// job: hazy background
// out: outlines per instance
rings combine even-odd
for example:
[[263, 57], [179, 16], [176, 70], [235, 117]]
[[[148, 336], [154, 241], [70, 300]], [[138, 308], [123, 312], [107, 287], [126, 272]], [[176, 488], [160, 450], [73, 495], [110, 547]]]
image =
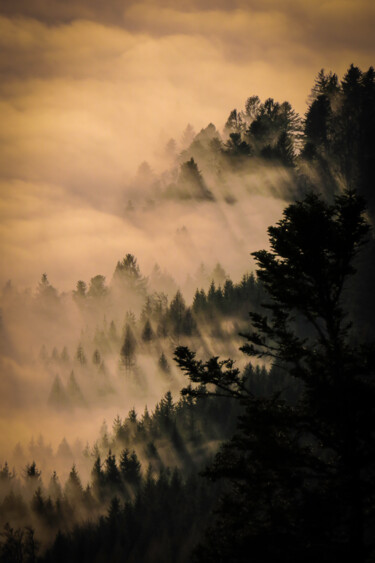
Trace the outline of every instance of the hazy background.
[[[1, 284], [10, 278], [22, 286], [34, 285], [44, 270], [59, 288], [71, 289], [77, 279], [85, 279], [98, 273], [110, 276], [115, 261], [127, 251], [134, 252], [145, 269], [150, 268], [155, 258], [162, 262], [175, 225], [168, 225], [164, 216], [151, 233], [144, 232], [143, 223], [129, 226], [122, 215], [126, 200], [125, 189], [141, 162], [147, 160], [156, 171], [163, 167], [162, 154], [165, 143], [172, 137], [179, 143], [184, 129], [189, 121], [197, 132], [211, 121], [221, 130], [231, 108], [242, 108], [247, 97], [255, 93], [263, 100], [270, 96], [280, 101], [287, 100], [303, 115], [307, 96], [318, 71], [323, 67], [342, 74], [352, 61], [364, 69], [373, 63], [375, 6], [370, 0], [358, 1], [234, 1], [134, 2], [114, 0], [108, 2], [43, 0], [0, 1], [0, 103], [1, 123], [0, 142]], [[199, 240], [213, 231], [210, 218], [202, 232], [198, 223], [206, 218], [202, 209], [198, 222], [196, 214], [172, 213], [166, 214], [182, 227], [187, 221]], [[261, 214], [261, 229], [277, 216], [262, 203], [248, 211], [248, 222]], [[255, 249], [248, 239], [247, 252]]]
[[[235, 279], [250, 266], [249, 253], [267, 244], [266, 227], [278, 219], [285, 202], [262, 192], [262, 181], [258, 181], [256, 194], [251, 196], [240, 185], [236, 185], [236, 203], [157, 200], [158, 194], [143, 189], [136, 170], [146, 160], [157, 175], [172, 165], [164, 146], [174, 137], [178, 154], [184, 129], [189, 122], [197, 133], [211, 122], [221, 131], [232, 108], [242, 109], [247, 98], [254, 94], [264, 99], [288, 100], [302, 117], [315, 76], [322, 67], [342, 75], [352, 62], [365, 70], [375, 61], [375, 6], [372, 0], [354, 1], [249, 1], [209, 0], [132, 2], [116, 0], [20, 0], [16, 2], [0, 1], [0, 287], [10, 279], [17, 288], [34, 292], [43, 271], [58, 291], [72, 291], [78, 279], [88, 280], [101, 273], [110, 281], [116, 264], [128, 251], [136, 255], [143, 273], [148, 274], [156, 261], [181, 283], [203, 262], [220, 262]], [[45, 407], [55, 368], [42, 369], [36, 359], [38, 347], [47, 339], [50, 346], [77, 345], [82, 325], [73, 308], [61, 316], [38, 317], [38, 312], [22, 306], [22, 299], [14, 308], [3, 302], [5, 327], [1, 352], [1, 404], [0, 429], [2, 451], [44, 430], [47, 439], [59, 444], [64, 434], [84, 439], [93, 438], [103, 417], [109, 421], [121, 407], [124, 414], [129, 408], [158, 400], [164, 386], [147, 388], [144, 397], [133, 398], [124, 388], [113, 404], [76, 414], [52, 413]], [[267, 182], [276, 188], [280, 179], [276, 170]], [[136, 200], [135, 210], [129, 212], [128, 199]]]

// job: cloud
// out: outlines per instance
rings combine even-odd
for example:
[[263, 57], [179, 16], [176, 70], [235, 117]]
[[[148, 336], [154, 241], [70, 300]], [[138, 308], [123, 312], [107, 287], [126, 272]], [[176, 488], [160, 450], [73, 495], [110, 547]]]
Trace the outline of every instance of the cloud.
[[[90, 276], [90, 270], [84, 263], [84, 245], [95, 239], [99, 251], [92, 254], [96, 271], [109, 270], [109, 258], [117, 260], [134, 237], [137, 252], [150, 236], [141, 221], [135, 231], [130, 226], [126, 239], [115, 235], [121, 230], [119, 220], [127, 201], [126, 190], [133, 195], [131, 178], [140, 163], [147, 159], [156, 170], [161, 166], [157, 156], [171, 136], [178, 140], [189, 121], [197, 131], [211, 122], [222, 128], [231, 108], [242, 108], [247, 97], [256, 93], [263, 99], [273, 97], [280, 101], [289, 100], [301, 114], [315, 75], [321, 67], [343, 73], [352, 61], [366, 69], [373, 61], [374, 50], [372, 29], [375, 9], [370, 1], [307, 1], [285, 0], [281, 6], [276, 0], [186, 1], [101, 2], [89, 0], [65, 1], [2, 2], [0, 21], [0, 110], [2, 125], [0, 136], [0, 210], [4, 218], [1, 234], [5, 275], [22, 279], [22, 266], [26, 283], [35, 283], [36, 270], [28, 259], [30, 249], [51, 262], [59, 255], [54, 273], [67, 285], [66, 260], [77, 277]], [[176, 216], [182, 221], [174, 229], [183, 227], [184, 214], [179, 211]], [[102, 230], [96, 237], [91, 228], [92, 223]], [[106, 245], [114, 249], [108, 254], [103, 250]], [[48, 237], [48, 241], [40, 242], [39, 237]]]
[[374, 47], [371, 31], [374, 23], [375, 9], [371, 0], [361, 0], [357, 2], [350, 0], [310, 0], [302, 3], [298, 0], [286, 0], [281, 4], [275, 0], [204, 0], [187, 0], [176, 3], [169, 0], [143, 0], [143, 2], [116, 0], [104, 3], [97, 1], [82, 0], [62, 2], [42, 0], [30, 2], [22, 1], [15, 3], [5, 3], [0, 11], [6, 16], [31, 18], [40, 22], [62, 27], [76, 21], [95, 22], [105, 26], [114, 27], [160, 37], [166, 35], [182, 33], [197, 36], [201, 34], [208, 34], [210, 38], [239, 41], [244, 48], [253, 40], [265, 39], [269, 44], [282, 42], [285, 38], [288, 44], [297, 47], [302, 44], [311, 49], [315, 48], [320, 54], [324, 54], [327, 46], [338, 48], [344, 44], [346, 48], [373, 52]]

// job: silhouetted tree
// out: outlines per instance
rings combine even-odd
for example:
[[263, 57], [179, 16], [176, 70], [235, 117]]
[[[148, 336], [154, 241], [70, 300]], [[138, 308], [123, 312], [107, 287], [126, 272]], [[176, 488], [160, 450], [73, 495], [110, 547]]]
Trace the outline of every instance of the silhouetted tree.
[[211, 192], [208, 188], [204, 179], [194, 159], [192, 158], [181, 165], [178, 182], [179, 196], [186, 198], [191, 198], [213, 200], [213, 196]]
[[143, 342], [147, 343], [154, 339], [154, 333], [152, 329], [150, 321], [147, 319], [143, 328], [141, 337], [142, 337]]
[[87, 295], [92, 298], [97, 299], [101, 299], [105, 297], [108, 293], [108, 289], [105, 285], [105, 276], [101, 275], [97, 275], [90, 279], [90, 284], [89, 289]]
[[242, 125], [242, 120], [241, 113], [239, 112], [235, 109], [233, 109], [230, 113], [230, 114], [225, 124], [224, 131], [229, 135], [233, 133], [239, 133], [241, 129]]
[[120, 287], [126, 290], [135, 292], [142, 295], [145, 293], [147, 284], [147, 279], [141, 275], [140, 269], [135, 256], [129, 253], [128, 253], [122, 261], [117, 263], [113, 277], [113, 281]]
[[188, 388], [184, 392], [196, 396], [211, 394], [206, 385], [216, 385], [219, 395], [238, 399], [245, 409], [239, 420], [238, 431], [231, 441], [223, 446], [206, 474], [214, 480], [224, 477], [229, 481], [228, 493], [223, 497], [216, 522], [208, 533], [206, 542], [196, 552], [196, 561], [247, 561], [250, 557], [255, 561], [273, 560], [283, 562], [312, 561], [371, 561], [374, 553], [372, 512], [375, 500], [372, 476], [375, 472], [373, 423], [375, 412], [375, 387], [373, 383], [374, 349], [359, 345], [345, 314], [343, 291], [348, 278], [355, 273], [354, 261], [368, 234], [363, 203], [353, 192], [346, 192], [330, 206], [314, 195], [285, 209], [283, 220], [268, 230], [271, 250], [253, 253], [258, 265], [257, 273], [272, 300], [267, 306], [268, 314], [250, 313], [254, 330], [244, 335], [248, 341], [241, 349], [250, 356], [270, 359], [289, 373], [291, 386], [299, 384], [292, 402], [280, 391], [270, 396], [255, 395], [231, 360], [212, 359], [207, 362], [197, 361], [193, 352], [181, 347], [176, 350], [177, 362], [193, 381], [204, 387]]
[[167, 359], [163, 351], [158, 361], [158, 365], [161, 371], [166, 374], [170, 374], [171, 369]]
[[97, 455], [91, 473], [91, 477], [92, 489], [94, 497], [100, 501], [104, 500], [103, 499], [105, 484], [105, 477], [104, 472], [102, 468], [101, 459], [99, 455]]
[[171, 325], [173, 331], [177, 338], [183, 333], [183, 328], [186, 311], [186, 306], [185, 301], [180, 290], [178, 290], [175, 296], [171, 302], [169, 308], [169, 318]]
[[119, 492], [121, 489], [121, 475], [119, 469], [116, 464], [116, 458], [114, 454], [112, 454], [110, 449], [107, 457], [105, 461], [105, 480], [107, 488], [111, 492], [115, 491]]
[[60, 482], [56, 472], [54, 470], [50, 480], [48, 488], [48, 495], [54, 500], [60, 499], [62, 495], [62, 490]]
[[82, 500], [83, 493], [83, 489], [81, 481], [76, 468], [75, 464], [73, 464], [72, 468], [69, 474], [68, 480], [66, 481], [64, 489], [64, 493], [68, 500], [73, 503], [78, 502]]
[[14, 529], [7, 522], [4, 527], [4, 531], [0, 533], [0, 560], [4, 563], [36, 563], [39, 544], [35, 539], [34, 534], [34, 530], [30, 527]]
[[126, 448], [121, 453], [119, 466], [122, 477], [124, 481], [134, 487], [139, 485], [141, 477], [141, 465], [135, 452], [130, 453]]
[[125, 328], [125, 335], [123, 344], [121, 350], [121, 354], [120, 352], [122, 364], [125, 368], [127, 370], [131, 369], [135, 364], [136, 350], [136, 340], [133, 331], [128, 323]]
[[252, 96], [247, 99], [247, 100], [245, 104], [245, 115], [252, 120], [254, 120], [257, 116], [259, 111], [260, 105], [260, 100], [258, 96]]

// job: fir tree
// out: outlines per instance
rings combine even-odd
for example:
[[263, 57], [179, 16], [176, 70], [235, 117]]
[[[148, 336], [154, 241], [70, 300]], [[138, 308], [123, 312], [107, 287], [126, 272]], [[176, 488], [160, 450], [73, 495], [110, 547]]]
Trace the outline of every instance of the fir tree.
[[120, 352], [122, 364], [124, 366], [125, 370], [129, 371], [135, 365], [136, 351], [136, 340], [133, 332], [130, 325], [128, 323], [125, 328], [125, 335], [123, 344]]
[[184, 391], [194, 396], [211, 394], [206, 386], [212, 383], [223, 397], [237, 398], [244, 408], [235, 437], [223, 446], [206, 473], [211, 479], [227, 478], [230, 491], [222, 499], [216, 522], [196, 554], [196, 561], [247, 561], [250, 557], [256, 561], [270, 560], [284, 562], [309, 561], [371, 561], [375, 546], [370, 536], [373, 523], [370, 514], [375, 502], [374, 486], [371, 477], [375, 469], [373, 452], [375, 447], [373, 430], [375, 389], [372, 379], [374, 350], [372, 346], [359, 344], [346, 315], [343, 291], [348, 278], [355, 273], [354, 261], [368, 234], [363, 203], [353, 192], [346, 192], [330, 206], [313, 194], [285, 209], [283, 219], [274, 227], [269, 227], [270, 249], [253, 253], [258, 265], [257, 273], [271, 298], [265, 314], [251, 313], [253, 330], [243, 336], [248, 340], [241, 350], [252, 357], [269, 358], [289, 373], [289, 385], [297, 389], [292, 401], [281, 391], [268, 395], [255, 395], [232, 361], [213, 358], [207, 362], [197, 361], [193, 352], [182, 346], [176, 350], [177, 362], [190, 378], [204, 387], [188, 388]]

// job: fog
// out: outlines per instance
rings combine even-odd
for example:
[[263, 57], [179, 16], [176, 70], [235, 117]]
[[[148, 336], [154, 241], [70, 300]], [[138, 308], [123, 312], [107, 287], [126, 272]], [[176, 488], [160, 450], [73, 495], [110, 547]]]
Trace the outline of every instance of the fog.
[[[262, 295], [255, 281], [247, 275], [255, 269], [250, 253], [268, 246], [267, 226], [277, 223], [287, 202], [301, 194], [301, 181], [293, 167], [272, 156], [280, 130], [258, 144], [239, 146], [236, 131], [249, 140], [249, 128], [254, 118], [244, 107], [250, 96], [259, 96], [261, 105], [271, 96], [296, 127], [292, 132], [294, 157], [298, 152], [298, 137], [314, 77], [322, 67], [342, 74], [352, 61], [365, 68], [373, 62], [374, 6], [369, 2], [285, 2], [282, 11], [276, 1], [186, 1], [177, 6], [166, 0], [93, 2], [86, 0], [66, 1], [0, 2], [0, 372], [0, 471], [7, 460], [22, 482], [26, 464], [36, 461], [46, 487], [54, 469], [64, 484], [74, 462], [84, 485], [89, 482], [93, 463], [98, 453], [104, 458], [111, 442], [118, 457], [121, 449], [112, 426], [116, 415], [129, 421], [132, 408], [141, 417], [146, 405], [151, 415], [168, 390], [176, 403], [186, 380], [175, 364], [172, 356], [177, 345], [190, 346], [201, 357], [232, 357], [242, 370], [247, 362], [237, 348], [243, 343], [237, 333], [247, 325], [247, 306], [259, 306]], [[224, 284], [231, 279], [238, 293], [242, 282], [246, 296], [244, 307], [233, 314], [199, 313], [195, 291], [201, 289], [224, 300]], [[162, 435], [157, 444], [159, 458], [147, 455], [145, 444], [138, 443], [137, 454], [146, 472], [147, 463], [183, 466], [183, 458]], [[216, 436], [203, 434], [201, 449], [196, 451], [188, 440], [186, 459], [198, 465], [219, 444]], [[236, 107], [239, 125], [228, 126], [228, 115]], [[130, 276], [124, 265], [130, 255], [137, 266]]]
[[[129, 253], [138, 259], [139, 276], [144, 279], [148, 294], [164, 292], [170, 303], [179, 287], [189, 307], [197, 288], [208, 289], [218, 262], [224, 270], [220, 285], [229, 276], [236, 282], [253, 267], [249, 252], [267, 244], [266, 226], [279, 218], [295, 179], [285, 168], [256, 162], [238, 172], [223, 160], [218, 170], [206, 141], [206, 128], [197, 137], [190, 126], [190, 138], [181, 133], [179, 141], [155, 147], [149, 163], [143, 161], [134, 172], [128, 171], [117, 184], [114, 178], [114, 168], [109, 166], [107, 189], [99, 188], [99, 179], [89, 184], [84, 162], [75, 164], [77, 177], [86, 177], [81, 185], [73, 185], [74, 164], [65, 176], [51, 165], [38, 168], [43, 179], [19, 178], [3, 179], [1, 257], [3, 290], [1, 300], [3, 343], [2, 347], [1, 426], [6, 429], [1, 438], [1, 460], [13, 463], [19, 475], [36, 452], [28, 445], [38, 440], [52, 448], [40, 461], [43, 474], [49, 475], [56, 468], [65, 479], [74, 460], [83, 478], [88, 478], [90, 467], [82, 456], [82, 444], [95, 445], [103, 419], [111, 425], [117, 414], [123, 416], [133, 408], [140, 414], [146, 405], [152, 410], [167, 390], [171, 390], [176, 400], [185, 381], [172, 360], [174, 348], [180, 342], [172, 335], [149, 347], [142, 345], [142, 327], [147, 316], [144, 312], [146, 293], [116, 285], [115, 266]], [[214, 354], [238, 356], [239, 338], [218, 339], [201, 322], [199, 339], [186, 338], [182, 340], [207, 356]], [[138, 345], [136, 371], [130, 375], [121, 369], [120, 353], [129, 311], [135, 316]], [[201, 194], [195, 178], [184, 178], [183, 166], [198, 151], [198, 172], [206, 186]], [[169, 377], [164, 377], [156, 367], [163, 351], [172, 368]], [[65, 438], [72, 449], [75, 443], [75, 454], [64, 458], [56, 454]], [[78, 279], [90, 290], [84, 300], [77, 295]], [[217, 141], [223, 143], [229, 136], [214, 129]], [[96, 293], [94, 281], [101, 278], [101, 294]], [[80, 345], [85, 353], [84, 363], [77, 357]], [[93, 356], [97, 350], [102, 359], [95, 364]], [[111, 322], [116, 328], [116, 335], [109, 335]], [[189, 145], [194, 138], [200, 139], [199, 144]], [[100, 180], [101, 169], [95, 167]]]
[[[153, 233], [149, 227], [149, 215], [129, 223], [122, 212], [128, 200], [129, 184], [145, 159], [158, 174], [167, 167], [163, 147], [173, 137], [180, 151], [183, 131], [190, 122], [197, 133], [211, 121], [221, 130], [231, 109], [242, 107], [248, 96], [256, 94], [263, 100], [270, 96], [280, 101], [288, 100], [301, 115], [305, 112], [307, 96], [314, 76], [322, 66], [342, 72], [353, 59], [364, 67], [372, 62], [371, 25], [374, 14], [371, 2], [347, 3], [287, 2], [282, 13], [275, 3], [241, 2], [185, 2], [176, 7], [168, 2], [107, 2], [106, 7], [82, 0], [76, 3], [43, 2], [1, 3], [0, 109], [2, 120], [0, 139], [1, 284], [10, 278], [23, 287], [32, 286], [44, 270], [61, 289], [70, 289], [77, 278], [89, 277], [100, 271], [108, 277], [114, 264], [126, 251], [134, 252], [145, 270], [152, 268], [151, 255], [166, 255], [165, 249], [176, 228], [182, 227], [192, 217], [183, 209], [157, 209], [152, 215]], [[277, 216], [269, 201], [249, 203], [243, 213], [244, 221], [267, 225]], [[193, 211], [196, 239], [212, 231], [213, 211]], [[248, 253], [252, 247], [246, 231], [238, 237], [245, 237]], [[157, 231], [159, 248], [150, 249]], [[172, 224], [165, 230], [165, 215]], [[260, 206], [265, 212], [261, 218], [258, 213]]]

